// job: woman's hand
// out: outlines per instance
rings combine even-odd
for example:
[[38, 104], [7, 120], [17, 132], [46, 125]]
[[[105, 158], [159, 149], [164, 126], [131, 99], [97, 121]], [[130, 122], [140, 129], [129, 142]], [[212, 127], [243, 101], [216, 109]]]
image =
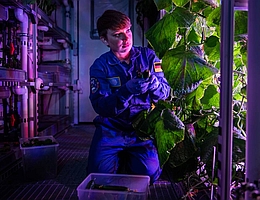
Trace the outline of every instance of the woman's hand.
[[126, 83], [126, 86], [130, 93], [135, 94], [142, 94], [146, 92], [147, 92], [150, 82], [149, 79], [147, 82], [145, 79], [141, 78], [134, 78], [130, 80]]

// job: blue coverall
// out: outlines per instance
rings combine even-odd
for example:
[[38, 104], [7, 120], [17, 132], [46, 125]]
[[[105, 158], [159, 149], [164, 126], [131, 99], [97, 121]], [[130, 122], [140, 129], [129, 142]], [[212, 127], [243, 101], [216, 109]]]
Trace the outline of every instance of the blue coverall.
[[[152, 140], [148, 140], [144, 141], [139, 139], [132, 126], [132, 122], [141, 111], [150, 109], [152, 102], [167, 98], [170, 92], [170, 87], [167, 82], [162, 71], [159, 59], [151, 49], [144, 47], [136, 47], [132, 46], [131, 52], [130, 63], [122, 62], [115, 56], [111, 50], [105, 53], [95, 60], [93, 64], [90, 68], [90, 79], [91, 85], [90, 98], [93, 108], [98, 115], [94, 120], [96, 130], [92, 142], [89, 153], [87, 173], [119, 173], [120, 161], [123, 158], [126, 162], [123, 164], [128, 174], [143, 175], [149, 175], [151, 184], [158, 179], [161, 173], [158, 157], [157, 150]], [[148, 68], [151, 73], [156, 75], [160, 83], [157, 89], [152, 92], [148, 92], [138, 95], [134, 95], [129, 92], [125, 85], [127, 81], [137, 76], [137, 70], [142, 72]]]

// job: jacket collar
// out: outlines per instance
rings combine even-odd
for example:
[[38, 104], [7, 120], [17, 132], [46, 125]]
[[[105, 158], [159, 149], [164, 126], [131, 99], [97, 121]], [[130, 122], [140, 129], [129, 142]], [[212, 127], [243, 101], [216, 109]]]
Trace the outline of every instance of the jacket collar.
[[[112, 65], [116, 65], [120, 63], [120, 61], [114, 54], [111, 50], [108, 52], [108, 56], [107, 58], [108, 64]], [[140, 56], [141, 53], [139, 49], [133, 46], [130, 51], [130, 55], [131, 53], [130, 58], [131, 62], [132, 62], [139, 56]]]

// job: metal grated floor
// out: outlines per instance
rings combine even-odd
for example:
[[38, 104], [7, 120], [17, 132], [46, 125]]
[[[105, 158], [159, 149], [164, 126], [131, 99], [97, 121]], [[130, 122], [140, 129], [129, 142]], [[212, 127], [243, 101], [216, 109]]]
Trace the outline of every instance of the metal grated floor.
[[[56, 136], [55, 137], [59, 144], [58, 151], [58, 162], [57, 177], [54, 179], [29, 182], [24, 179], [22, 168], [0, 183], [0, 200], [66, 200], [78, 200], [76, 187], [86, 178], [86, 169], [89, 146], [95, 129], [93, 125], [79, 125], [70, 128], [65, 132]], [[148, 197], [149, 200], [179, 200], [183, 195], [182, 185], [173, 183], [163, 180], [159, 180], [149, 188]]]

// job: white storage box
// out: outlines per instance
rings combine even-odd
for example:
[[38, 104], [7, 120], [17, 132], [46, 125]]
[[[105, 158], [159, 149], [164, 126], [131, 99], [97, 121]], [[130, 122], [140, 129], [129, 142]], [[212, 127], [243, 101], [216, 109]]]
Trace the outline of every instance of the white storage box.
[[[24, 176], [26, 180], [30, 181], [34, 181], [46, 179], [51, 179], [56, 177], [57, 173], [57, 152], [59, 144], [57, 142], [53, 136], [43, 136], [39, 137], [34, 137], [26, 139], [22, 138], [20, 138], [20, 148], [22, 152], [22, 156]], [[37, 142], [38, 140], [38, 144], [34, 144], [33, 146], [29, 145], [33, 142]]]
[[[148, 196], [148, 189], [150, 180], [149, 176], [134, 175], [118, 174], [91, 173], [86, 178], [77, 188], [77, 192], [79, 200], [136, 200], [146, 200]], [[105, 189], [92, 189], [87, 188], [88, 184], [92, 179], [96, 185], [100, 185], [106, 187], [115, 186], [121, 186], [129, 188], [127, 191], [118, 191], [116, 187], [115, 190]]]

